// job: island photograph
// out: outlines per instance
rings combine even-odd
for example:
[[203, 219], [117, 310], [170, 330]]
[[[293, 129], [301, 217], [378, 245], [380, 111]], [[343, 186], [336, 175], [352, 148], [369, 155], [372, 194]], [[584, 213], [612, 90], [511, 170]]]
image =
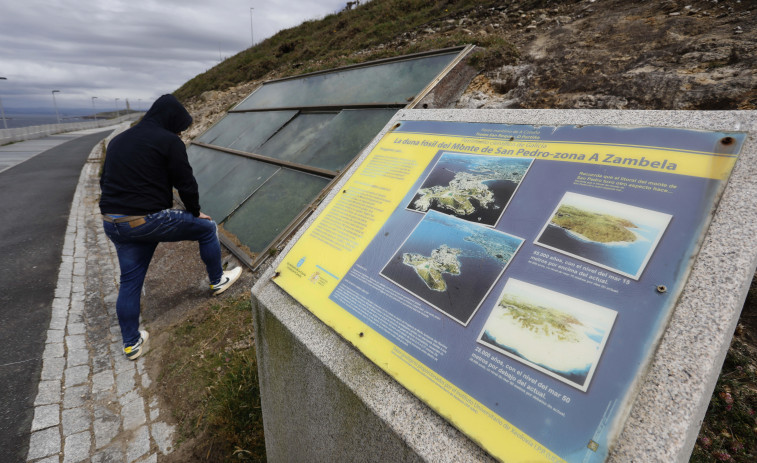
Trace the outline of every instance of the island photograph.
[[511, 278], [506, 282], [505, 287], [480, 334], [477, 342], [532, 367], [582, 391], [587, 391], [617, 315], [616, 311], [538, 286]]
[[444, 152], [439, 158], [408, 205], [407, 210], [423, 213], [432, 210], [491, 227], [496, 225], [532, 163], [533, 159], [525, 159]]
[[380, 272], [382, 276], [466, 327], [523, 242], [523, 239], [433, 211], [428, 212]]
[[535, 242], [539, 245], [571, 256], [634, 279], [638, 280], [653, 252], [672, 218], [669, 214], [612, 201], [570, 192], [566, 192]]

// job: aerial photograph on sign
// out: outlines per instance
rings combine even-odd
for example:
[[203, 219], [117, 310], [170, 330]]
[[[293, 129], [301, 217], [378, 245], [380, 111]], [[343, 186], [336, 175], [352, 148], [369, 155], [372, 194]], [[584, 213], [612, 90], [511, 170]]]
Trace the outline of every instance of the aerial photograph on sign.
[[392, 257], [382, 270], [381, 275], [460, 323], [466, 326], [482, 302], [522, 244], [523, 239], [433, 211], [429, 211]]
[[673, 216], [664, 213], [599, 198], [568, 192], [563, 197], [547, 223], [536, 240], [536, 244], [555, 250], [637, 280], [640, 276]]
[[479, 336], [479, 343], [511, 357], [583, 391], [587, 389], [613, 325], [617, 313], [613, 310], [518, 280], [510, 278], [507, 282], [504, 289]]
[[445, 152], [441, 156], [407, 206], [409, 210], [424, 213], [431, 209], [469, 221], [492, 227], [496, 225], [528, 170], [533, 160], [482, 155], [475, 155]]

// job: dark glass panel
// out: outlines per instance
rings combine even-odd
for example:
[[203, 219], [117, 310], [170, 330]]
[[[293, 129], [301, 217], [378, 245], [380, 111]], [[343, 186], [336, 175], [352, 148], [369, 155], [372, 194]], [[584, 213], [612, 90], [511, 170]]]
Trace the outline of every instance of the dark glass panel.
[[320, 192], [329, 183], [329, 179], [282, 168], [233, 214], [224, 224], [225, 229], [236, 235], [240, 242], [256, 254], [263, 251], [286, 226], [290, 224], [300, 213]]
[[221, 153], [217, 151], [195, 145], [190, 145], [187, 150], [187, 155], [195, 177], [197, 179], [198, 174], [204, 171], [208, 166], [214, 162], [216, 156]]
[[373, 109], [369, 110], [346, 110], [339, 113], [324, 130], [303, 153], [301, 163], [316, 167], [334, 171], [341, 171], [381, 130], [397, 111], [393, 109]]
[[240, 156], [208, 149], [209, 154], [205, 154], [205, 156], [212, 156], [212, 162], [208, 163], [200, 170], [193, 173], [198, 184], [201, 199], [209, 188], [215, 184], [220, 179], [239, 166], [246, 158]]
[[239, 204], [243, 202], [277, 171], [279, 167], [259, 161], [240, 157], [240, 163], [232, 170], [205, 191], [200, 198], [203, 211], [219, 223], [223, 221]]
[[258, 149], [256, 153], [281, 160], [300, 163], [304, 164], [302, 154], [311, 144], [321, 136], [322, 131], [338, 113], [301, 113]]
[[204, 133], [197, 141], [222, 147], [231, 148], [242, 151], [251, 152], [263, 143], [283, 125], [298, 112], [291, 109], [291, 111], [273, 111], [262, 113], [231, 113]]
[[458, 52], [443, 54], [357, 68], [265, 84], [240, 104], [236, 109], [256, 109], [313, 106], [381, 103], [386, 104], [406, 104], [411, 100], [457, 56]]

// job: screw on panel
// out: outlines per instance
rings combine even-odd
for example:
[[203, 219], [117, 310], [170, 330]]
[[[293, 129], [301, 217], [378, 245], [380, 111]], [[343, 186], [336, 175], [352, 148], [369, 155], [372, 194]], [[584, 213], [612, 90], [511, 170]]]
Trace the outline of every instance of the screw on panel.
[[658, 285], [656, 288], [657, 292], [660, 293], [666, 293], [667, 291], [667, 287], [664, 285]]

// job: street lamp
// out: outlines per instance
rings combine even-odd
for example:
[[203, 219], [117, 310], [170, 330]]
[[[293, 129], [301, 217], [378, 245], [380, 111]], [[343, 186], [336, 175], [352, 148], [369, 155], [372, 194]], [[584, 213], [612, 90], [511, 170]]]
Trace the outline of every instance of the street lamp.
[[55, 93], [59, 93], [61, 91], [59, 90], [52, 90], [52, 93], [56, 115], [57, 123], [60, 124], [60, 119], [57, 107], [57, 105], [55, 97]]
[[97, 113], [95, 107], [95, 102], [94, 100], [98, 98], [96, 96], [92, 96], [94, 97], [91, 97], [92, 104], [94, 116], [95, 121], [97, 121]]
[[[5, 129], [8, 129], [7, 124], [1, 100], [0, 101], [0, 115], [2, 115], [3, 124]], [[5, 77], [0, 77], [0, 80], [7, 80], [7, 78]]]
[[117, 118], [121, 116], [120, 115], [117, 103], [120, 98], [116, 98], [115, 101], [116, 108], [117, 114]]
[[251, 38], [252, 46], [254, 46], [254, 42], [253, 25], [253, 18], [252, 13], [254, 9], [254, 8], [251, 7], [250, 10], [250, 22], [251, 34]]

